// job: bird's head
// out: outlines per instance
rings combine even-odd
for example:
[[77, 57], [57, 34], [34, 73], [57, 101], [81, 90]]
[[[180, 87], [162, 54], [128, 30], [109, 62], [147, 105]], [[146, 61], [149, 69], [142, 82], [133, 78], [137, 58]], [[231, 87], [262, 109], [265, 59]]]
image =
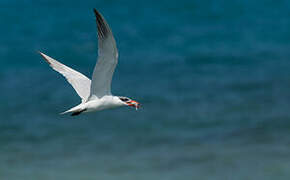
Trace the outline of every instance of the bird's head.
[[129, 106], [137, 108], [136, 109], [137, 111], [140, 106], [140, 103], [136, 102], [138, 101], [131, 100], [130, 98], [124, 97], [120, 97], [119, 95], [119, 98], [122, 102], [123, 104]]

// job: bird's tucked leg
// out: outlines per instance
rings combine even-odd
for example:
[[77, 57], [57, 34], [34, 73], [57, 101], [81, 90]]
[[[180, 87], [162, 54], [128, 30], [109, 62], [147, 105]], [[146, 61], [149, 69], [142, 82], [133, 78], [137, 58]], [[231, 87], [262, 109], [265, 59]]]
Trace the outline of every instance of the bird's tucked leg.
[[81, 109], [83, 110], [73, 112], [71, 115], [72, 116], [76, 116], [80, 114], [85, 111], [87, 110], [85, 109]]

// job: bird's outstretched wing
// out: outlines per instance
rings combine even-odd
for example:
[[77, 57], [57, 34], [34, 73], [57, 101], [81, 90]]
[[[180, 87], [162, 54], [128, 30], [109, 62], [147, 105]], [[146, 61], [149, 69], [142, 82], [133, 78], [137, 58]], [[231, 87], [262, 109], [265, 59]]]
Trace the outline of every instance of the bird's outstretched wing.
[[118, 51], [116, 45], [116, 43], [111, 30], [109, 26], [103, 16], [95, 9], [94, 8], [94, 13], [95, 13], [98, 32], [98, 58], [97, 63], [94, 70], [92, 78], [91, 90], [90, 93], [91, 97], [97, 97], [99, 98], [105, 95], [111, 95], [111, 83], [113, 74], [116, 66], [118, 62]]
[[70, 68], [48, 56], [41, 52], [39, 52], [40, 54], [53, 69], [63, 75], [72, 86], [77, 93], [81, 98], [82, 99], [82, 103], [86, 101], [88, 98], [90, 94], [90, 92], [91, 80], [89, 79], [84, 75]]

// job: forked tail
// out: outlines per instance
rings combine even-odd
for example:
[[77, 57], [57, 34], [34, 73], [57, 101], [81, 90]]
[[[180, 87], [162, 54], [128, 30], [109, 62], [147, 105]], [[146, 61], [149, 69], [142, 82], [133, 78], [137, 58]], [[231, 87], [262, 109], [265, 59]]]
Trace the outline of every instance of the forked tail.
[[71, 113], [71, 116], [75, 116], [78, 115], [87, 110], [87, 109], [83, 107], [83, 104], [81, 104], [68, 110], [64, 112], [63, 112], [59, 114], [64, 114]]

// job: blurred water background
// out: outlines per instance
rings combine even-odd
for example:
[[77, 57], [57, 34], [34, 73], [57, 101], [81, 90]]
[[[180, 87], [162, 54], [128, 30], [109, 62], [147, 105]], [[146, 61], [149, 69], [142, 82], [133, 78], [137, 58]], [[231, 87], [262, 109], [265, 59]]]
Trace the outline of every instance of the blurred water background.
[[[0, 180], [51, 180], [140, 179], [199, 179], [235, 180], [254, 179], [290, 179], [290, 174], [290, 44], [290, 1], [227, 1], [223, 0], [135, 1], [131, 0], [85, 1], [29, 0], [23, 1], [9, 0], [0, 0], [0, 91]], [[130, 97], [142, 103], [143, 108], [137, 112], [132, 108], [123, 108], [72, 117], [57, 114], [79, 103], [79, 98], [64, 78], [50, 68], [37, 52], [39, 50], [90, 77], [97, 58], [96, 28], [93, 10], [94, 6], [102, 13], [109, 23], [116, 38], [120, 54], [119, 64], [114, 75], [112, 89], [114, 94]]]

